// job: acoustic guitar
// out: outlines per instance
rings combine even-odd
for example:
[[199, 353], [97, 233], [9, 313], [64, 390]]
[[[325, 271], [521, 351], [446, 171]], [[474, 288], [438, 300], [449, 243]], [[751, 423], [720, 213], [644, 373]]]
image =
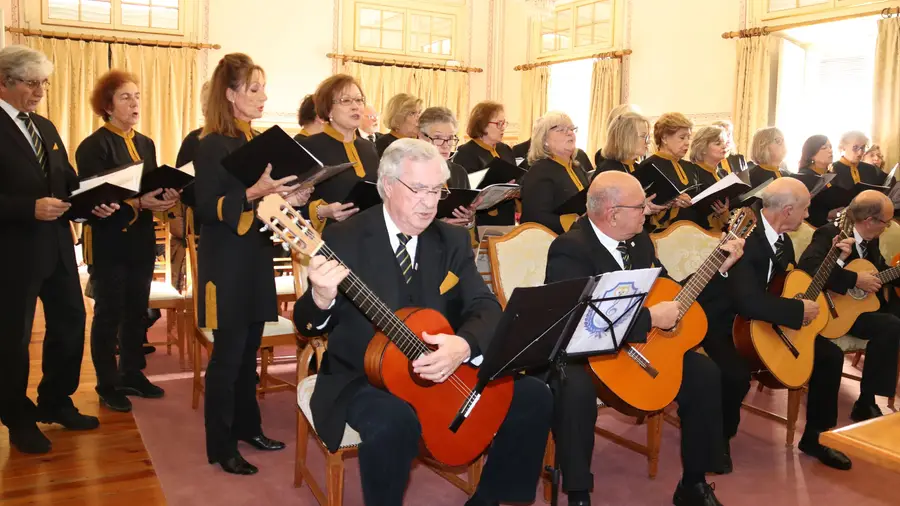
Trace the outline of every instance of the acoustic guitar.
[[[799, 388], [806, 383], [812, 373], [815, 338], [827, 324], [829, 317], [828, 306], [822, 290], [836, 264], [841, 250], [833, 246], [812, 278], [803, 271], [796, 269], [774, 276], [768, 286], [768, 291], [782, 297], [816, 301], [819, 307], [817, 318], [798, 329], [791, 329], [761, 320], [748, 320], [738, 315], [733, 324], [733, 339], [738, 352], [747, 360], [752, 371], [759, 373], [758, 377], [764, 385], [775, 388], [782, 386], [793, 389]], [[840, 217], [839, 227], [841, 231], [838, 241], [849, 237], [852, 224], [845, 213]]]
[[[351, 271], [338, 288], [377, 328], [367, 348], [364, 360], [365, 373], [373, 385], [386, 389], [412, 406], [420, 422], [424, 447], [434, 459], [449, 466], [462, 466], [470, 463], [480, 456], [491, 442], [507, 414], [513, 396], [513, 379], [509, 377], [490, 382], [479, 395], [474, 393], [478, 370], [464, 363], [444, 382], [436, 383], [423, 379], [412, 371], [411, 361], [435, 349], [420, 339], [423, 332], [453, 334], [454, 330], [444, 316], [432, 309], [404, 308], [394, 312]], [[257, 214], [272, 232], [298, 253], [310, 256], [320, 255], [345, 265], [325, 243], [308, 222], [279, 195], [273, 194], [264, 198], [257, 207]], [[455, 433], [449, 428], [462, 405], [468, 406], [469, 416]]]
[[[829, 295], [832, 301], [832, 306], [830, 310], [831, 319], [821, 333], [825, 338], [835, 339], [846, 335], [859, 316], [864, 313], [877, 311], [880, 307], [880, 302], [876, 293], [869, 293], [856, 287], [849, 289], [844, 295], [829, 291]], [[876, 267], [870, 262], [861, 258], [852, 261], [844, 268], [857, 273], [866, 272], [876, 272]], [[880, 272], [875, 275], [883, 285], [900, 278], [900, 267], [892, 267]]]
[[707, 318], [701, 306], [695, 302], [697, 297], [716, 274], [728, 255], [718, 247], [728, 241], [749, 236], [756, 224], [756, 214], [749, 208], [740, 208], [734, 212], [730, 220], [729, 231], [683, 287], [669, 279], [657, 278], [643, 305], [647, 307], [666, 301], [676, 301], [680, 303], [680, 316], [675, 326], [668, 330], [653, 328], [648, 334], [645, 343], [626, 343], [617, 355], [589, 357], [589, 365], [599, 381], [597, 394], [606, 404], [626, 413], [660, 411], [673, 401], [681, 385], [683, 370], [683, 356], [689, 350], [699, 345], [707, 331]]

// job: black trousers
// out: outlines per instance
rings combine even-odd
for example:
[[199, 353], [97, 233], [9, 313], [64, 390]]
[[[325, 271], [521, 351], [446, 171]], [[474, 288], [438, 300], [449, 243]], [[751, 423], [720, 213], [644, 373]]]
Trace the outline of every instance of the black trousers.
[[[721, 390], [718, 367], [709, 358], [694, 352], [688, 352], [683, 359], [684, 373], [681, 386], [676, 397], [682, 429], [681, 452], [683, 468], [686, 474], [702, 474], [713, 470], [718, 466], [724, 452], [722, 430]], [[563, 475], [563, 491], [592, 491], [594, 481], [591, 470], [594, 442], [594, 428], [597, 418], [597, 392], [592, 373], [583, 365], [569, 365], [566, 369], [566, 381], [554, 382], [555, 404], [553, 428], [557, 451], [556, 458]]]
[[[46, 330], [43, 343], [42, 364], [43, 376], [38, 388], [38, 407], [50, 411], [74, 406], [70, 398], [78, 387], [84, 347], [85, 312], [78, 272], [67, 270], [61, 258], [47, 278], [28, 280], [20, 286], [4, 286], [0, 292], [0, 382], [0, 421], [8, 427], [15, 428], [33, 424], [35, 420], [35, 405], [26, 395], [29, 372], [29, 347], [37, 299], [41, 298], [46, 324]], [[27, 266], [5, 266], [9, 269], [16, 268], [26, 269]], [[74, 251], [70, 250], [63, 254], [74, 255]]]
[[214, 330], [213, 352], [206, 371], [204, 407], [207, 455], [210, 460], [225, 460], [237, 454], [237, 440], [261, 435], [261, 418], [256, 393], [256, 358], [264, 328], [264, 322], [257, 322], [243, 328]]
[[[146, 317], [153, 271], [153, 262], [142, 265], [119, 263], [104, 265], [93, 265], [91, 271], [94, 302], [94, 315], [91, 331], [91, 353], [97, 377], [97, 391], [101, 393], [109, 391], [120, 385], [122, 375], [140, 372], [146, 364], [142, 347], [146, 337]], [[118, 343], [119, 359], [117, 368], [115, 352]]]
[[[421, 428], [413, 408], [390, 393], [367, 384], [354, 394], [347, 411], [347, 423], [360, 434], [362, 443], [359, 447], [360, 470], [364, 499], [366, 506], [398, 506], [402, 504], [412, 462], [419, 453]], [[552, 396], [545, 383], [535, 378], [523, 377], [515, 381], [512, 405], [487, 454], [487, 460], [478, 487], [478, 494], [489, 500], [530, 503], [534, 500], [550, 423], [552, 408]]]

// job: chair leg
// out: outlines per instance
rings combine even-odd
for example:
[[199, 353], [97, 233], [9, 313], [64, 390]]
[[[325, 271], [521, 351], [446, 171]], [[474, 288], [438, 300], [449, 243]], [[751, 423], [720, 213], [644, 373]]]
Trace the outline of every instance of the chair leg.
[[197, 410], [199, 403], [201, 375], [201, 348], [199, 338], [195, 336], [192, 340], [193, 357], [193, 372], [192, 405], [192, 409]]
[[[555, 455], [556, 451], [555, 446], [555, 441], [551, 433], [548, 438], [543, 461], [543, 469], [554, 466], [555, 462]], [[551, 476], [546, 472], [542, 472], [543, 491], [544, 501], [548, 503], [551, 501], [552, 489]]]
[[342, 506], [342, 501], [344, 474], [343, 459], [341, 453], [329, 453], [327, 457], [326, 468], [327, 506]]
[[862, 356], [863, 351], [856, 351], [852, 360], [851, 364], [854, 368], [858, 367], [858, 364]]
[[261, 365], [260, 367], [258, 395], [259, 399], [264, 399], [267, 386], [268, 364], [268, 357], [270, 349], [268, 348], [260, 348]]
[[176, 311], [173, 309], [166, 309], [166, 349], [167, 355], [171, 356], [171, 352], [173, 340], [173, 334], [177, 334], [177, 320]]
[[647, 436], [648, 458], [648, 474], [651, 479], [657, 475], [658, 469], [660, 448], [661, 446], [662, 421], [663, 417], [661, 412], [650, 416], [646, 419], [647, 423]]
[[294, 478], [294, 487], [300, 487], [303, 482], [303, 471], [306, 467], [306, 459], [309, 436], [309, 425], [299, 407], [296, 411], [297, 418], [296, 437], [295, 469]]
[[186, 334], [185, 312], [183, 306], [176, 311], [177, 331], [177, 344], [179, 351], [179, 361], [181, 369], [184, 370], [185, 366], [185, 358], [186, 354], [185, 349]]
[[470, 464], [467, 470], [468, 483], [470, 491], [468, 491], [470, 495], [474, 494], [477, 489], [483, 469], [484, 463], [484, 455], [475, 460], [472, 464]]
[[786, 438], [786, 447], [792, 447], [794, 441], [796, 422], [798, 417], [802, 394], [802, 389], [798, 388], [799, 389], [789, 389], [788, 394], [787, 419], [786, 424], [787, 431]]

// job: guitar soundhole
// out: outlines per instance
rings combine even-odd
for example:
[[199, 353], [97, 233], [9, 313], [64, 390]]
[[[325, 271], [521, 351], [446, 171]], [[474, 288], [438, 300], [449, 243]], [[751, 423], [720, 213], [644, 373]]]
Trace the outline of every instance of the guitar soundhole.
[[868, 295], [864, 290], [857, 288], [852, 288], [847, 291], [847, 295], [851, 296], [854, 300], [863, 300]]
[[[408, 361], [408, 372], [413, 382], [418, 386], [424, 388], [428, 388], [437, 384], [432, 381], [423, 378], [418, 374], [413, 371], [412, 361]], [[437, 349], [435, 346], [425, 344], [427, 347], [433, 351]]]

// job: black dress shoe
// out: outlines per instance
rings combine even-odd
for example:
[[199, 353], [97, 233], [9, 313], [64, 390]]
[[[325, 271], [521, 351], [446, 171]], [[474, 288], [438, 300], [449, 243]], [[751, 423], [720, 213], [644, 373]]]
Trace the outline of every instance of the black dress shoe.
[[124, 395], [131, 395], [146, 398], [160, 398], [164, 396], [165, 392], [163, 389], [151, 383], [141, 371], [123, 376], [121, 386], [117, 387], [117, 390]]
[[238, 475], [252, 475], [258, 473], [258, 468], [245, 460], [242, 456], [238, 454], [227, 459], [223, 460], [209, 459], [209, 463], [212, 464], [218, 463], [225, 472]]
[[817, 442], [806, 441], [802, 439], [797, 447], [804, 453], [816, 458], [825, 465], [840, 470], [850, 470], [852, 466], [852, 462], [846, 455], [841, 452], [822, 445]]
[[70, 430], [92, 430], [99, 427], [99, 421], [97, 417], [85, 415], [81, 414], [74, 406], [69, 406], [64, 408], [53, 410], [45, 410], [38, 406], [36, 419], [40, 422], [49, 424], [54, 423], [59, 424]]
[[709, 484], [702, 482], [693, 485], [685, 486], [680, 480], [673, 497], [673, 504], [676, 506], [724, 506], [719, 502], [714, 493], [714, 484]]
[[568, 501], [568, 505], [573, 506], [591, 506], [590, 491], [567, 491]]
[[101, 405], [113, 411], [127, 413], [132, 411], [132, 404], [125, 394], [116, 390], [112, 390], [108, 391], [98, 392], [99, 399]]
[[878, 406], [873, 403], [862, 403], [859, 400], [854, 403], [850, 416], [851, 420], [855, 422], [859, 422], [883, 416], [883, 414]]
[[258, 450], [269, 451], [277, 451], [285, 448], [285, 443], [271, 439], [262, 434], [251, 438], [243, 438], [240, 440], [249, 444]]
[[45, 454], [51, 451], [51, 442], [38, 428], [35, 424], [31, 424], [9, 429], [9, 436], [10, 444], [20, 452], [28, 454]]
[[143, 347], [143, 351], [144, 355], [155, 353], [157, 350], [155, 346], [146, 345]]

